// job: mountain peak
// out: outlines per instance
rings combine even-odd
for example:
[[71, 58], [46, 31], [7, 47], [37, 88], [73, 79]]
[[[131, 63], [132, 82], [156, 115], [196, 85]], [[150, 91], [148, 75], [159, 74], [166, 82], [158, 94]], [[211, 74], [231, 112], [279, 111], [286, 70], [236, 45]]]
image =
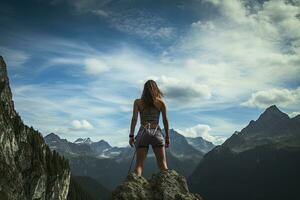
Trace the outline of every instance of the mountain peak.
[[287, 114], [282, 112], [281, 109], [280, 111], [276, 105], [271, 105], [273, 106], [268, 107], [260, 116], [258, 120], [258, 121], [261, 120], [268, 120], [283, 119], [287, 119], [289, 118]]
[[97, 142], [95, 143], [108, 145], [110, 146], [108, 142], [102, 139]]
[[9, 85], [9, 81], [6, 64], [2, 56], [0, 56], [0, 100], [3, 102], [5, 102], [5, 110], [7, 110], [9, 114], [10, 117], [13, 118], [17, 116], [17, 114], [14, 108], [14, 103], [12, 99], [12, 93]]
[[272, 105], [265, 110], [259, 117], [256, 121], [251, 120], [249, 124], [239, 132], [234, 134], [228, 139], [223, 143], [223, 146], [228, 146], [233, 149], [237, 151], [243, 151], [246, 149], [253, 148], [259, 145], [269, 144], [273, 142], [279, 143], [280, 141], [289, 140], [294, 137], [298, 137], [299, 127], [299, 121], [300, 117], [297, 119], [291, 118], [285, 113], [281, 111], [274, 105]]
[[4, 88], [4, 87], [8, 85], [8, 80], [7, 69], [6, 64], [2, 56], [0, 56], [0, 79], [1, 85], [0, 90], [1, 92]]
[[277, 106], [276, 105], [272, 105], [265, 110], [267, 112], [277, 113], [275, 112], [281, 112]]
[[296, 115], [296, 116], [291, 119], [297, 120], [300, 120], [300, 115]]
[[45, 138], [50, 139], [60, 140], [60, 137], [54, 133], [53, 132], [45, 136]]
[[74, 141], [74, 143], [79, 144], [91, 144], [92, 142], [90, 138], [89, 137], [87, 138], [78, 138], [78, 139]]

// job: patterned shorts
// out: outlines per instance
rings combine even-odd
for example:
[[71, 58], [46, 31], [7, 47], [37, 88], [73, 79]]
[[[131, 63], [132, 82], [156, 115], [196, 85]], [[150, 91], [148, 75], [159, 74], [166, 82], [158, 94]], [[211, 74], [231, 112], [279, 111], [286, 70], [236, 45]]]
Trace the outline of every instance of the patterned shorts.
[[140, 126], [140, 127], [136, 136], [135, 137], [135, 146], [136, 148], [143, 147], [149, 148], [149, 145], [153, 146], [151, 147], [153, 148], [157, 147], [161, 147], [165, 146], [164, 137], [161, 128], [158, 126], [155, 132], [155, 128], [145, 128], [144, 126]]

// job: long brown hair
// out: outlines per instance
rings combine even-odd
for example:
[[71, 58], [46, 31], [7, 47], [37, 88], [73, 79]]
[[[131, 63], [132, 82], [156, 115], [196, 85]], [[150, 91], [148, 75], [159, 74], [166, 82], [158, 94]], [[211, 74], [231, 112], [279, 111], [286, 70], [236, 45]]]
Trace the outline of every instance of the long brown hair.
[[156, 106], [154, 106], [154, 100], [158, 97], [160, 98], [164, 96], [164, 95], [158, 87], [156, 82], [155, 81], [150, 79], [151, 80], [146, 81], [146, 84], [145, 82], [143, 92], [141, 98], [146, 105], [146, 107]]

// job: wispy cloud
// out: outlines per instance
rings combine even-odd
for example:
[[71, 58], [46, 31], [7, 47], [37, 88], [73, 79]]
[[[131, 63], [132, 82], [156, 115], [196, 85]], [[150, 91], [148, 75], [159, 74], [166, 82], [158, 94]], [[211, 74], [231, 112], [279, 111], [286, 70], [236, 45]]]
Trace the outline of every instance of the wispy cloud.
[[56, 5], [65, 2], [63, 3], [68, 3], [71, 7], [75, 9], [76, 12], [80, 13], [84, 13], [91, 12], [91, 10], [95, 10], [97, 8], [99, 9], [105, 7], [105, 5], [111, 2], [113, 0], [52, 0], [51, 3], [52, 5]]
[[[143, 39], [146, 39], [153, 43], [159, 44], [160, 43], [154, 40], [159, 40], [161, 41], [166, 40], [170, 40], [175, 37], [176, 32], [176, 28], [170, 24], [166, 18], [164, 18], [157, 13], [149, 12], [148, 10], [141, 8], [133, 8], [127, 5], [133, 3], [129, 1], [118, 2], [110, 0], [100, 0], [102, 1], [89, 0], [85, 1], [81, 0], [69, 1], [71, 0], [54, 0], [51, 4], [56, 5], [62, 2], [67, 2], [77, 13], [82, 14], [91, 14], [109, 23], [111, 27], [117, 30], [130, 35], [137, 36]], [[124, 4], [125, 6], [121, 6]]]
[[27, 53], [23, 51], [19, 50], [17, 50], [1, 46], [0, 47], [0, 55], [2, 55], [5, 59], [8, 65], [12, 67], [20, 67], [30, 58], [30, 54]]
[[114, 15], [111, 19], [111, 25], [120, 31], [139, 36], [139, 37], [153, 40], [160, 39], [168, 40], [175, 36], [176, 31], [167, 20], [159, 16], [144, 10], [136, 9], [130, 9], [132, 10], [127, 10], [120, 13]]

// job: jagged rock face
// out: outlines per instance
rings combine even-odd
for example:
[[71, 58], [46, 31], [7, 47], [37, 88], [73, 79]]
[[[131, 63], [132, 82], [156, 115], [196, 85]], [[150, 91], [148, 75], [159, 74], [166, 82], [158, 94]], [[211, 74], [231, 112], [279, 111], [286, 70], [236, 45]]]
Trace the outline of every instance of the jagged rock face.
[[115, 191], [112, 194], [112, 200], [202, 200], [201, 196], [197, 194], [193, 194], [189, 192], [186, 180], [183, 176], [179, 175], [176, 171], [172, 170], [168, 170], [166, 171], [157, 173], [152, 175], [151, 179], [149, 180], [141, 176], [138, 176], [133, 173], [129, 174], [127, 178], [123, 184], [117, 187]]
[[25, 125], [18, 114], [14, 109], [11, 90], [10, 90], [6, 67], [2, 57], [0, 55], [0, 200], [37, 199], [50, 199], [61, 200], [66, 199], [68, 192], [70, 177], [70, 172], [68, 162], [64, 158], [59, 156], [56, 152], [52, 152], [44, 142], [42, 135], [31, 127]]
[[295, 146], [300, 147], [300, 126], [299, 119], [300, 115], [293, 118], [291, 118], [285, 113], [281, 111], [274, 105], [268, 108], [261, 114], [257, 120], [251, 120], [249, 124], [239, 132], [234, 133], [233, 135], [222, 144], [223, 147], [227, 147], [236, 152], [240, 152], [254, 148], [258, 146], [266, 145], [271, 144], [283, 146]]

